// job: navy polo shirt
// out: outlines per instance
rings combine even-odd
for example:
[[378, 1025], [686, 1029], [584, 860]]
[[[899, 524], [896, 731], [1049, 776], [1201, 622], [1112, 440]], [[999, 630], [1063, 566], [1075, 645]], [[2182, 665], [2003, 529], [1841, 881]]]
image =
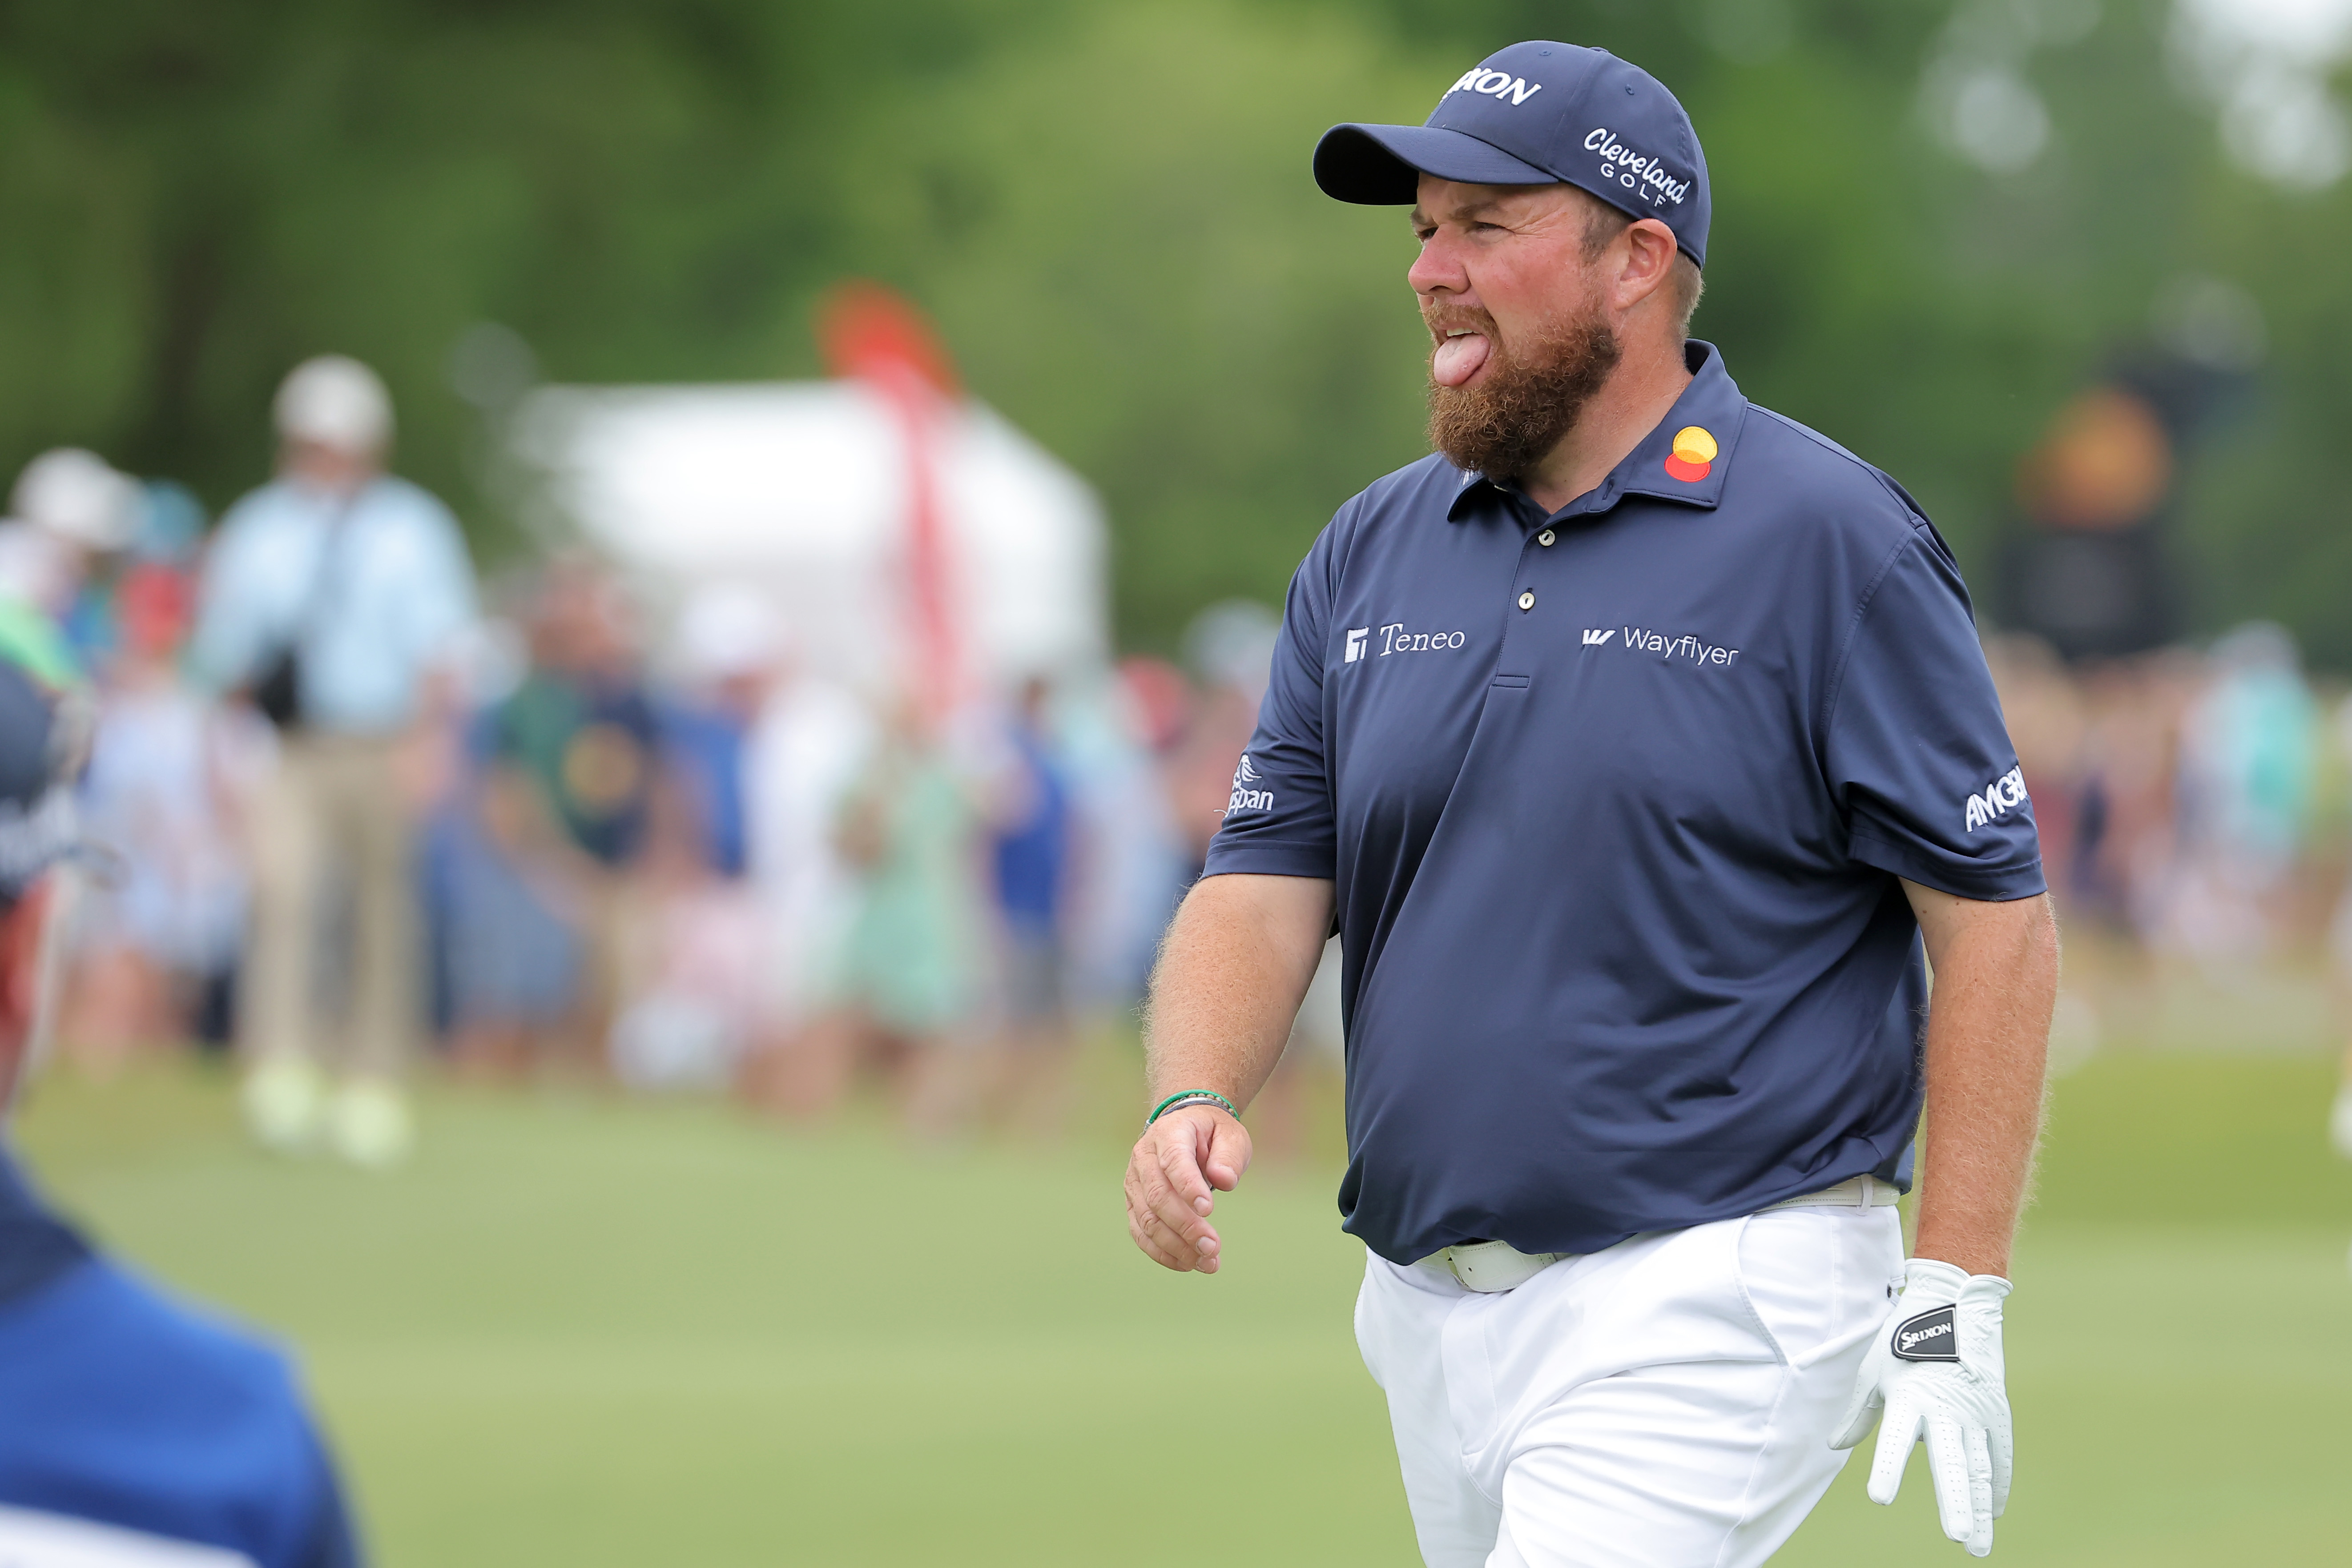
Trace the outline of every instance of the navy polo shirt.
[[1502, 1239], [1527, 1251], [1591, 1252], [1635, 1234], [1738, 1216], [1865, 1172], [1907, 1184], [1927, 981], [1902, 877], [1971, 900], [2015, 900], [2044, 890], [2032, 815], [1954, 559], [1930, 523], [1894, 481], [1815, 433], [1744, 400], [1710, 345], [1691, 343], [1693, 380], [1668, 416], [1601, 485], [1557, 514], [1433, 455], [1381, 479], [1339, 509], [1293, 578], [1269, 689], [1205, 871], [1331, 878], [1343, 944], [1349, 1165], [1339, 1195], [1346, 1228], [1399, 1263], [1468, 1239]]

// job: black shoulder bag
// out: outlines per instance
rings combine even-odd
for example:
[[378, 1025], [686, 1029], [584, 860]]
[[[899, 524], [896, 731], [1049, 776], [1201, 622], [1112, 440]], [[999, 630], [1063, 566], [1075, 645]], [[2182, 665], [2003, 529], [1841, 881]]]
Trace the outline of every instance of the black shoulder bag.
[[329, 520], [309, 592], [292, 632], [268, 662], [251, 689], [252, 704], [281, 732], [302, 729], [300, 649], [313, 630], [324, 622], [323, 606], [331, 589], [348, 520], [369, 486], [363, 486], [341, 501]]

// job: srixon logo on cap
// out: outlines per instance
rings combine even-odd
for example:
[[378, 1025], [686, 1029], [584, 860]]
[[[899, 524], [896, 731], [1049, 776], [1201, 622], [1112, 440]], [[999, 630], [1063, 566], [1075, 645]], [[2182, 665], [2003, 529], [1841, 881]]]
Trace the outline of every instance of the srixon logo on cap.
[[1895, 1358], [1916, 1362], [1958, 1362], [1953, 1306], [1947, 1305], [1917, 1315], [1896, 1324], [1890, 1347]]
[[1528, 83], [1524, 78], [1515, 78], [1510, 73], [1488, 68], [1481, 66], [1465, 73], [1440, 99], [1456, 91], [1467, 90], [1501, 99], [1507, 97], [1515, 107], [1542, 89], [1542, 83]]

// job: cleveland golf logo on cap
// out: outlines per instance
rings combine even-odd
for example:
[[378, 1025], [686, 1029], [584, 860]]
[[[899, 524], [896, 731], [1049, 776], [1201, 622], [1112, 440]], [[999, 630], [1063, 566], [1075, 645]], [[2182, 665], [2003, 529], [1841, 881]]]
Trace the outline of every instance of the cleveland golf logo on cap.
[[1708, 430], [1694, 425], [1681, 429], [1674, 438], [1670, 454], [1664, 461], [1664, 469], [1670, 476], [1686, 483], [1696, 483], [1707, 477], [1719, 449], [1717, 441]]
[[1665, 200], [1680, 205], [1690, 190], [1691, 181], [1672, 178], [1654, 157], [1639, 152], [1621, 141], [1607, 126], [1597, 127], [1583, 139], [1583, 149], [1600, 155], [1602, 179], [1640, 193], [1646, 188], [1653, 205]]

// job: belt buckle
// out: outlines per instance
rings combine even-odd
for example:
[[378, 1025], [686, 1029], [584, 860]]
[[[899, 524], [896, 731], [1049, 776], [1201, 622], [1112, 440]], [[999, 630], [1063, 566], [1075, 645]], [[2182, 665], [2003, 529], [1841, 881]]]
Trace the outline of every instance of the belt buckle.
[[[1478, 1293], [1502, 1293], [1525, 1283], [1559, 1259], [1557, 1254], [1526, 1254], [1504, 1240], [1494, 1239], [1458, 1245], [1444, 1249], [1447, 1270], [1464, 1288]], [[1479, 1277], [1478, 1263], [1488, 1259], [1499, 1264], [1507, 1260], [1510, 1267], [1490, 1270], [1486, 1278]], [[1507, 1272], [1517, 1275], [1507, 1283], [1497, 1282], [1497, 1275]]]

